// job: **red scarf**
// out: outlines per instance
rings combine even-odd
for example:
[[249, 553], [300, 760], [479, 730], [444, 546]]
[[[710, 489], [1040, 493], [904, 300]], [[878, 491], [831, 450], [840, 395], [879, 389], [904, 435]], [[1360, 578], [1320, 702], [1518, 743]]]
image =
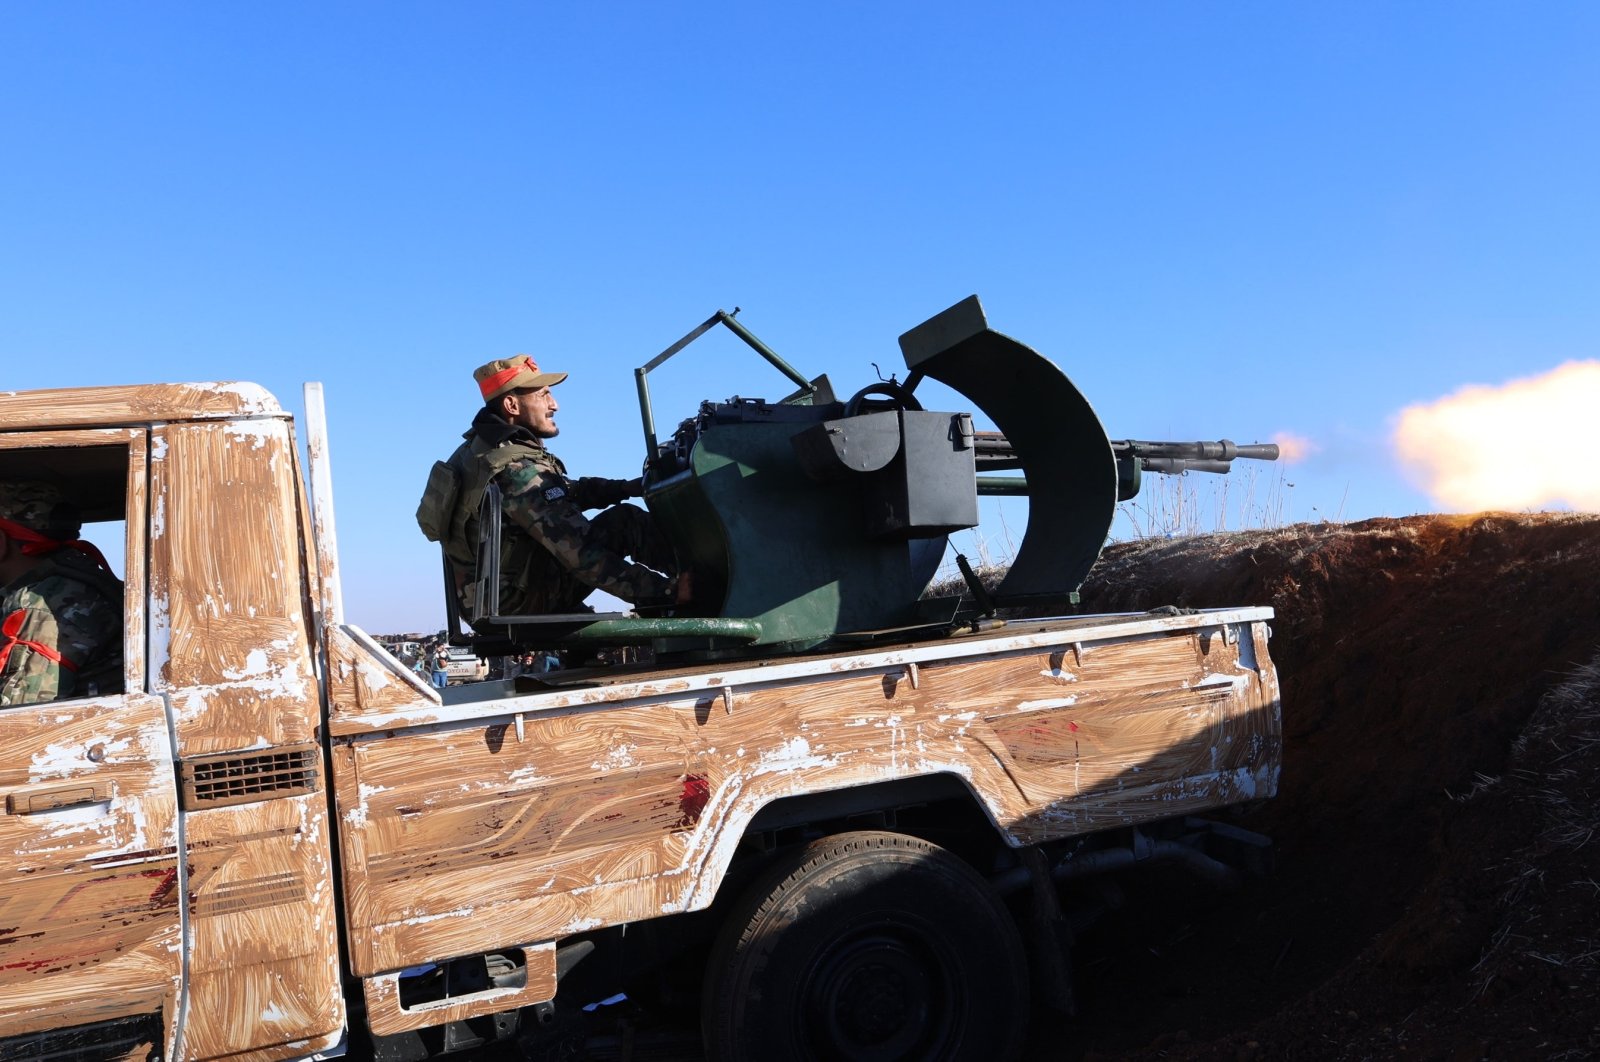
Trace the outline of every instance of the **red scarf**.
[[0, 635], [5, 638], [4, 644], [0, 646], [0, 672], [7, 666], [13, 647], [20, 645], [39, 653], [53, 662], [74, 672], [78, 670], [78, 665], [65, 658], [54, 648], [41, 643], [22, 639], [18, 637], [26, 621], [28, 613], [26, 609], [18, 609], [5, 618], [0, 627]]
[[101, 552], [93, 544], [81, 539], [69, 540], [53, 539], [13, 521], [0, 518], [0, 531], [21, 543], [21, 551], [26, 556], [39, 556], [48, 554], [65, 547], [75, 549], [90, 559], [107, 572], [114, 574]]

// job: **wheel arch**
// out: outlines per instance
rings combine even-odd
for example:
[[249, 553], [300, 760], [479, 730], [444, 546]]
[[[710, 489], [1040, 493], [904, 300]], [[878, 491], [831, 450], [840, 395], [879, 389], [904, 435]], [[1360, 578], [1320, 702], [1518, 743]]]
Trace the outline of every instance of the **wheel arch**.
[[[920, 812], [909, 821], [884, 824], [880, 827], [939, 843], [984, 872], [972, 857], [977, 848], [1014, 848], [1017, 842], [998, 822], [989, 806], [961, 775], [951, 772], [936, 773], [796, 794], [768, 801], [746, 815], [726, 816], [713, 847], [716, 855], [701, 869], [690, 910], [709, 906], [726, 892], [731, 880], [734, 890], [742, 888], [742, 876], [737, 873], [747, 840], [763, 835], [812, 829], [815, 837], [864, 828], [860, 820], [875, 815], [896, 815], [912, 808]], [[964, 843], [949, 843], [952, 835], [960, 835]]]

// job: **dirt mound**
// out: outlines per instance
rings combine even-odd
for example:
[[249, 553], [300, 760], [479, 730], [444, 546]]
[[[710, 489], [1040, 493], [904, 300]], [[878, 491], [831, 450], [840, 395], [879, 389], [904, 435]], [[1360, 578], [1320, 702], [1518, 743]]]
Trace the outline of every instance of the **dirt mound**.
[[1083, 590], [1086, 612], [1261, 604], [1276, 608], [1272, 651], [1283, 684], [1285, 761], [1279, 797], [1241, 815], [1240, 824], [1274, 837], [1278, 862], [1274, 874], [1231, 897], [1209, 896], [1188, 880], [1136, 882], [1140, 894], [1086, 936], [1079, 951], [1080, 1036], [1075, 1053], [1091, 1058], [1582, 1058], [1600, 1050], [1600, 706], [1600, 668], [1584, 669], [1600, 646], [1600, 516], [1495, 514], [1427, 516], [1123, 544], [1109, 548]]

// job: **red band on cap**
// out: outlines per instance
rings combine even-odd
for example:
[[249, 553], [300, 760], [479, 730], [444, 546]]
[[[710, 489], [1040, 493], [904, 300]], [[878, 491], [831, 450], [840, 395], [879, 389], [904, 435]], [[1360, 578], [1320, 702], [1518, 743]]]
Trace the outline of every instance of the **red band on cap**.
[[480, 383], [480, 389], [485, 401], [497, 390], [516, 376], [525, 371], [537, 374], [539, 370], [535, 362], [530, 358], [526, 358], [521, 362], [483, 379]]

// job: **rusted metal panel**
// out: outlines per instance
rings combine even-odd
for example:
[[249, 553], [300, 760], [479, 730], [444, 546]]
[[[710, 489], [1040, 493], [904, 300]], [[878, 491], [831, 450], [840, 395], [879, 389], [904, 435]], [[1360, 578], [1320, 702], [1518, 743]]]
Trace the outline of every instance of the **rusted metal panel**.
[[[1252, 623], [1186, 616], [1186, 623], [1101, 623], [1093, 640], [1080, 631], [994, 639], [955, 659], [911, 661], [886, 662], [887, 653], [811, 661], [811, 667], [651, 677], [695, 688], [645, 697], [625, 682], [605, 691], [618, 700], [534, 710], [550, 694], [488, 703], [482, 717], [355, 734], [339, 740], [334, 770], [345, 862], [352, 963], [365, 976], [528, 939], [548, 940], [603, 925], [707, 906], [747, 822], [768, 802], [784, 797], [942, 772], [962, 779], [1013, 843], [1031, 843], [1216, 807], [1276, 784], [1278, 726], [1275, 690], [1261, 680], [1267, 660]], [[1241, 630], [1253, 651], [1248, 660], [1220, 632]]]

